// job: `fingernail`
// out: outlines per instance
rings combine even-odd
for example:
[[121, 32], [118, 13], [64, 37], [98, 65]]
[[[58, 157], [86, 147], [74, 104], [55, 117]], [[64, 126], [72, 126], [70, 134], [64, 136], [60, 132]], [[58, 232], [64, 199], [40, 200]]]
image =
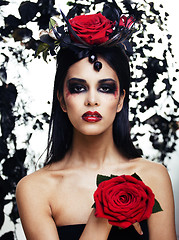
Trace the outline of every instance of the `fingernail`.
[[141, 230], [140, 235], [143, 235], [143, 231], [142, 232]]

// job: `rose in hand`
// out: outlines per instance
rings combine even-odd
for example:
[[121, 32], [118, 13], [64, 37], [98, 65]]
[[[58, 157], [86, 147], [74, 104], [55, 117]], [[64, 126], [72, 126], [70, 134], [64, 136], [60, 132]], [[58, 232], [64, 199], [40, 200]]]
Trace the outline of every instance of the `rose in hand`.
[[97, 189], [94, 194], [95, 206], [96, 209], [95, 214], [96, 217], [100, 217], [108, 219], [109, 223], [115, 226], [122, 228], [126, 228], [135, 223], [135, 222], [139, 222], [148, 219], [153, 212], [161, 211], [162, 210], [154, 195], [152, 191], [149, 187], [144, 184], [137, 174], [133, 174], [132, 176], [128, 175], [115, 176], [111, 175], [110, 177], [99, 175], [97, 180], [99, 184]]

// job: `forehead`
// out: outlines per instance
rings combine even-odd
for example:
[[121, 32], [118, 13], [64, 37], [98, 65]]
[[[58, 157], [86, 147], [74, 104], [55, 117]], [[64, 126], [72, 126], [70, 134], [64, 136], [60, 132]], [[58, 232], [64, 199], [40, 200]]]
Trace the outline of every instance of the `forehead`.
[[105, 78], [111, 78], [117, 81], [118, 81], [118, 78], [116, 73], [107, 62], [103, 59], [99, 57], [96, 59], [102, 63], [102, 67], [99, 72], [95, 70], [94, 69], [94, 64], [91, 64], [88, 60], [88, 58], [85, 58], [77, 62], [71, 66], [70, 67], [68, 70], [65, 80], [67, 80], [70, 78], [75, 77], [79, 78], [84, 79], [87, 81], [89, 80], [91, 81], [92, 79], [97, 81], [97, 80]]

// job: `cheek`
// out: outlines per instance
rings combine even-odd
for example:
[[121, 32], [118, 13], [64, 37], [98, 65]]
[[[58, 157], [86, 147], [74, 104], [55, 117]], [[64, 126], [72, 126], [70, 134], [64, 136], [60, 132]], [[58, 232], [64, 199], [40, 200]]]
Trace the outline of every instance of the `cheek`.
[[69, 90], [67, 89], [69, 88], [64, 88], [64, 99], [67, 110], [67, 112], [71, 111], [75, 112], [76, 110], [77, 108], [78, 110], [79, 103], [82, 101], [79, 99], [79, 95], [77, 94], [71, 94]]
[[119, 87], [116, 87], [116, 89], [114, 93], [114, 96], [116, 99], [119, 98]]
[[108, 105], [111, 105], [112, 108], [112, 106], [116, 107], [118, 105], [119, 101], [120, 94], [119, 93], [119, 87], [116, 87], [116, 89], [114, 93], [112, 94], [103, 94], [102, 97], [102, 102]]
[[119, 94], [117, 93], [116, 95], [112, 94], [109, 95], [105, 97], [103, 97], [102, 102], [103, 107], [103, 111], [108, 112], [109, 115], [117, 114], [116, 113], [118, 107], [119, 101]]
[[68, 99], [71, 95], [71, 94], [66, 86], [64, 90], [64, 95], [65, 99]]

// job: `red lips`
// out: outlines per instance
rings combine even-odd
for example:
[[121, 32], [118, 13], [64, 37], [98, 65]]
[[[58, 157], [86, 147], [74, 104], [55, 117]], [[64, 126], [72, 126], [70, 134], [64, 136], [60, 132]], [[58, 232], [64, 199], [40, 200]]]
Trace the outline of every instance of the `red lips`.
[[87, 112], [82, 115], [82, 119], [85, 121], [90, 122], [97, 122], [101, 120], [102, 118], [102, 117], [97, 111], [93, 112], [89, 111]]

